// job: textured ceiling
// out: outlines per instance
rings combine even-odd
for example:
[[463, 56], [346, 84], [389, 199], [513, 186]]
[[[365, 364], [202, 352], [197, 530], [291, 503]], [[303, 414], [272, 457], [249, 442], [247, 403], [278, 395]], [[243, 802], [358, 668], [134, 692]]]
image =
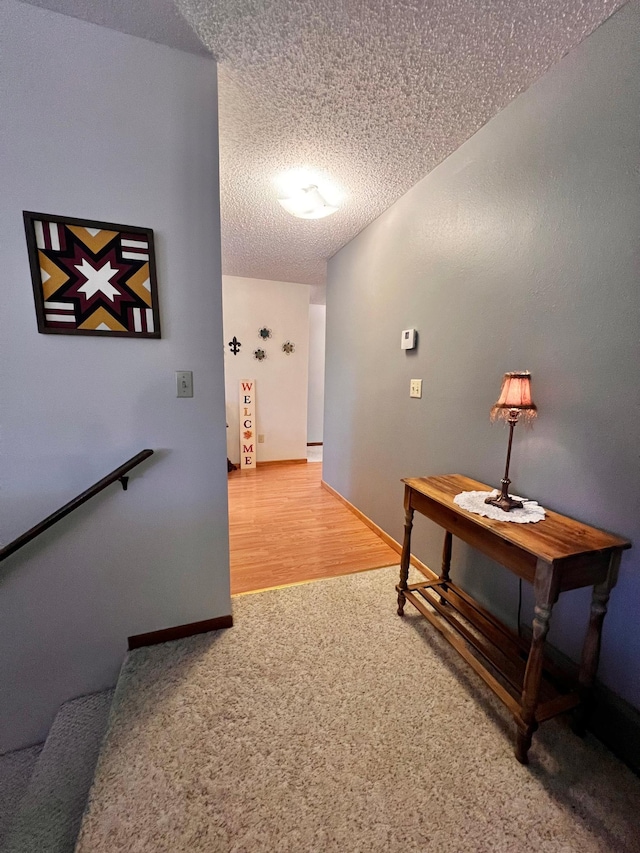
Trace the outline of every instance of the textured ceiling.
[[[324, 282], [326, 260], [455, 149], [623, 3], [610, 0], [331, 0], [177, 0], [178, 8], [219, 61], [221, 157], [224, 271], [230, 274], [312, 283]], [[282, 170], [304, 166], [327, 172], [347, 197], [340, 211], [326, 219], [310, 221], [293, 219], [278, 205], [273, 180]]]
[[[228, 0], [174, 0], [183, 22], [170, 7], [171, 0], [28, 0], [33, 3], [195, 52], [202, 50], [181, 27], [185, 20], [219, 62], [219, 77], [223, 247], [223, 271], [229, 274], [323, 285], [326, 260], [623, 4], [621, 0]], [[285, 212], [276, 201], [275, 178], [285, 170], [302, 167], [327, 175], [345, 196], [341, 210], [325, 220], [297, 220]]]

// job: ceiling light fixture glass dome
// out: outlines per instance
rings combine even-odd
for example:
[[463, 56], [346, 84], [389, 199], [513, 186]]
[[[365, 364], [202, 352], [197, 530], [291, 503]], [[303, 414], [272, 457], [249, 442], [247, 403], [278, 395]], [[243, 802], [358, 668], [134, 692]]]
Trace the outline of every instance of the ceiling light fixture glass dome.
[[292, 191], [288, 197], [278, 198], [278, 201], [285, 210], [294, 216], [305, 219], [319, 219], [330, 215], [340, 209], [336, 206], [329, 204], [320, 192], [317, 185], [314, 184]]

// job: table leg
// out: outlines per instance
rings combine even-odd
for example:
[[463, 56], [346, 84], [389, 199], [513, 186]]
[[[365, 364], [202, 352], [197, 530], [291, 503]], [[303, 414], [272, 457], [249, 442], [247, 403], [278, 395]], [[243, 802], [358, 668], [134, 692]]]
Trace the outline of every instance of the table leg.
[[621, 551], [615, 551], [611, 556], [606, 578], [599, 584], [594, 585], [592, 595], [589, 624], [582, 652], [581, 666], [579, 676], [579, 685], [581, 697], [581, 703], [575, 714], [574, 728], [579, 735], [584, 733], [593, 704], [593, 686], [599, 662], [603, 621], [606, 614], [610, 593], [616, 582], [621, 558]]
[[410, 495], [408, 491], [405, 494], [405, 514], [404, 537], [400, 568], [400, 580], [397, 587], [398, 597], [397, 596], [398, 607], [397, 611], [398, 615], [403, 616], [406, 599], [404, 593], [407, 588], [411, 553], [410, 549], [411, 541], [411, 534], [413, 523], [414, 510], [409, 503]]
[[523, 690], [521, 698], [521, 713], [517, 723], [518, 727], [515, 754], [518, 761], [523, 764], [528, 764], [528, 753], [533, 735], [538, 725], [535, 718], [542, 672], [545, 640], [549, 630], [552, 608], [558, 597], [558, 580], [552, 565], [539, 560], [537, 564], [534, 585], [535, 603], [533, 625], [533, 635], [525, 672]]
[[[452, 535], [450, 531], [445, 531], [442, 560], [441, 573], [441, 577], [443, 581], [443, 589], [447, 590], [447, 583], [450, 579], [450, 571], [452, 548]], [[442, 605], [446, 605], [447, 601], [441, 595], [440, 602]]]

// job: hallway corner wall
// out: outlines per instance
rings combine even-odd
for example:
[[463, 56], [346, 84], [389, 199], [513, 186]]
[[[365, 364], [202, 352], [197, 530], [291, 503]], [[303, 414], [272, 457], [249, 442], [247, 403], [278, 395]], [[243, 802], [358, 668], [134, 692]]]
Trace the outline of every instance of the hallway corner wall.
[[[489, 410], [497, 398], [504, 371], [530, 369], [539, 416], [532, 430], [517, 428], [511, 466], [512, 490], [553, 509], [631, 539], [636, 547], [624, 554], [618, 586], [613, 592], [605, 625], [599, 678], [634, 706], [640, 708], [640, 632], [636, 629], [640, 602], [640, 458], [638, 450], [640, 335], [640, 170], [640, 3], [628, 3], [328, 261], [327, 352], [324, 453], [324, 476], [328, 483], [398, 541], [402, 541], [402, 477], [461, 472], [488, 484], [497, 485], [504, 469], [506, 431], [489, 422]], [[455, 577], [499, 616], [514, 625], [518, 601], [518, 579], [456, 542], [454, 546]], [[588, 617], [590, 590], [578, 590], [562, 597], [555, 609], [549, 641], [578, 660]], [[436, 570], [440, 567], [441, 531], [425, 519], [416, 519], [413, 541], [416, 555]], [[417, 350], [400, 350], [401, 330], [418, 329]], [[408, 397], [412, 378], [423, 379], [421, 400]], [[525, 612], [531, 616], [531, 593], [525, 584]]]
[[[221, 298], [216, 65], [213, 61], [13, 0], [0, 0], [0, 36], [2, 140], [1, 254], [3, 267], [3, 306], [0, 314], [1, 542], [9, 542], [141, 450], [150, 446], [156, 455], [132, 472], [126, 493], [116, 483], [3, 563], [0, 577], [0, 753], [43, 740], [57, 707], [66, 700], [114, 685], [127, 648], [126, 637], [230, 614]], [[161, 340], [38, 334], [22, 215], [25, 210], [153, 228], [155, 235], [162, 336]], [[194, 371], [194, 399], [176, 399], [176, 370]]]

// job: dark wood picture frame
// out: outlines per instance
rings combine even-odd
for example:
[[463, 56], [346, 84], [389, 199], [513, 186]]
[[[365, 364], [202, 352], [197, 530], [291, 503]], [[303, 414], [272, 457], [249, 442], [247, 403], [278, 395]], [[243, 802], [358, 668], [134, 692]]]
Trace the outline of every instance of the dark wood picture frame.
[[23, 211], [24, 222], [39, 333], [115, 337], [157, 338], [161, 336], [153, 229], [27, 211]]

